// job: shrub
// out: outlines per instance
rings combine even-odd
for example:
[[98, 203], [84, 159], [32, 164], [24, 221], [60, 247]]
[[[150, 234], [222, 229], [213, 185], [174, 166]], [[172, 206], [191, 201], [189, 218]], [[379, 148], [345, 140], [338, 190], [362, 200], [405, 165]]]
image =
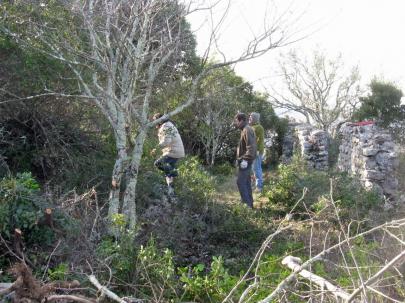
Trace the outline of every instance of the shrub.
[[150, 297], [154, 294], [158, 294], [168, 299], [171, 299], [177, 296], [177, 290], [179, 287], [173, 260], [173, 254], [169, 249], [159, 250], [153, 238], [151, 238], [146, 246], [141, 246], [138, 253], [136, 265], [137, 269], [137, 285], [140, 285], [139, 290], [142, 294], [142, 297]]
[[30, 173], [21, 173], [15, 177], [3, 178], [0, 182], [0, 231], [6, 238], [10, 238], [15, 229], [20, 229], [27, 244], [50, 244], [54, 237], [54, 233], [48, 226], [39, 224], [43, 216], [43, 213], [46, 207], [46, 202], [41, 197], [39, 191], [39, 184], [32, 177]]
[[151, 238], [147, 245], [140, 248], [137, 259], [137, 284], [143, 297], [149, 297], [154, 294], [158, 294], [167, 299], [171, 299], [180, 298], [180, 301], [189, 300], [200, 302], [218, 302], [223, 299], [237, 281], [237, 277], [230, 275], [224, 266], [223, 258], [214, 256], [210, 268], [205, 268], [204, 264], [198, 264], [192, 267], [180, 267], [176, 269], [173, 260], [173, 253], [168, 249], [159, 250], [153, 238]]
[[51, 269], [48, 269], [48, 276], [51, 281], [60, 281], [65, 280], [69, 272], [69, 267], [67, 263], [61, 263]]
[[381, 199], [375, 191], [364, 189], [360, 182], [344, 173], [335, 173], [329, 174], [323, 171], [317, 171], [310, 168], [306, 167], [304, 163], [300, 163], [295, 160], [290, 165], [280, 165], [275, 179], [271, 181], [269, 188], [266, 194], [271, 205], [279, 205], [286, 213], [293, 207], [301, 196], [304, 187], [308, 189], [307, 193], [301, 204], [303, 205], [298, 205], [296, 211], [307, 211], [309, 208], [316, 212], [322, 210], [325, 206], [330, 205], [331, 179], [333, 187], [332, 189], [333, 199], [340, 212], [342, 217], [346, 219], [361, 219], [367, 216], [369, 210], [380, 206]]
[[119, 215], [114, 218], [113, 225], [120, 233], [119, 240], [109, 237], [104, 238], [99, 244], [96, 249], [96, 254], [98, 258], [103, 259], [101, 263], [106, 263], [111, 269], [111, 274], [118, 280], [130, 282], [133, 280], [136, 268], [135, 262], [136, 264], [137, 248], [134, 242], [134, 236], [133, 231], [126, 231], [125, 229], [126, 223], [123, 216]]
[[297, 186], [298, 181], [297, 170], [298, 166], [295, 164], [288, 165], [280, 164], [278, 170], [276, 179], [271, 179], [269, 189], [266, 193], [266, 197], [267, 196], [271, 204], [280, 204], [284, 206], [289, 208], [293, 206], [296, 202], [297, 198]]
[[228, 162], [222, 162], [224, 163], [214, 165], [210, 170], [211, 173], [216, 176], [220, 175], [223, 176], [227, 176], [231, 175], [234, 171], [235, 169], [233, 165], [232, 167], [232, 164]]
[[184, 293], [180, 299], [185, 300], [185, 299], [200, 302], [218, 302], [222, 301], [236, 283], [237, 281], [237, 277], [230, 275], [224, 266], [222, 257], [215, 257], [214, 255], [210, 270], [204, 274], [205, 268], [204, 264], [199, 264], [191, 268], [187, 267], [179, 268], [180, 280], [183, 284]]
[[129, 282], [132, 280], [135, 267], [134, 268], [135, 259], [134, 255], [134, 251], [127, 246], [128, 245], [121, 246], [121, 243], [119, 243], [110, 238], [106, 238], [100, 243], [97, 248], [97, 254], [99, 258], [103, 259], [108, 261], [107, 265], [111, 268], [111, 273], [116, 279], [125, 281]]
[[179, 171], [178, 184], [176, 191], [181, 200], [188, 201], [207, 201], [211, 199], [213, 194], [215, 190], [215, 184], [214, 179], [204, 168], [199, 161], [197, 157], [187, 157], [181, 161], [178, 171]]

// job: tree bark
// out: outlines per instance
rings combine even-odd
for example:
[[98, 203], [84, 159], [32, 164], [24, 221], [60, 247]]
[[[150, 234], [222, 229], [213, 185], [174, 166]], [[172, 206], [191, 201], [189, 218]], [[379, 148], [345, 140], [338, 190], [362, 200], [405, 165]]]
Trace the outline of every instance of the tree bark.
[[123, 205], [123, 213], [128, 220], [129, 226], [131, 229], [135, 227], [136, 223], [136, 188], [138, 179], [139, 169], [143, 153], [143, 148], [146, 136], [147, 130], [146, 128], [140, 128], [138, 133], [135, 139], [135, 145], [132, 154], [132, 158], [130, 167], [129, 176], [124, 196]]
[[117, 156], [113, 170], [112, 175], [111, 188], [109, 198], [109, 206], [108, 217], [110, 221], [114, 215], [119, 213], [120, 201], [120, 191], [122, 179], [125, 171], [125, 164], [127, 160], [127, 153], [128, 143], [126, 134], [125, 129], [115, 130], [115, 135], [117, 152]]

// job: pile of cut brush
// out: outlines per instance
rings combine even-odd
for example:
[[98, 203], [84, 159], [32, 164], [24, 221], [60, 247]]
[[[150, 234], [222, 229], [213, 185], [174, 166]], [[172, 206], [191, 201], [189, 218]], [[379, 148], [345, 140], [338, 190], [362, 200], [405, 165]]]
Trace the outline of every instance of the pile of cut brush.
[[[100, 302], [101, 297], [108, 297], [113, 300], [122, 303], [135, 303], [140, 301], [133, 298], [121, 298], [100, 284], [94, 276], [89, 276], [89, 281], [98, 289], [91, 292], [91, 288], [83, 288], [77, 280], [70, 281], [58, 281], [46, 283], [41, 283], [34, 277], [30, 268], [25, 263], [16, 263], [9, 271], [15, 278], [14, 283], [0, 283], [0, 303], [4, 302], [27, 303], [37, 303], [54, 302], [65, 303], [70, 302], [93, 303]], [[89, 297], [88, 293], [93, 294], [94, 297]], [[85, 290], [88, 295], [82, 295]]]

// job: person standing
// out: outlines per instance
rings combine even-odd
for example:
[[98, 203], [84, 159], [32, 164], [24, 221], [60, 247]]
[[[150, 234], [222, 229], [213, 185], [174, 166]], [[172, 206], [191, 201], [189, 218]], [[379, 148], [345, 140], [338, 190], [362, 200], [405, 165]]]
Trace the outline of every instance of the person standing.
[[262, 164], [264, 153], [264, 129], [260, 122], [260, 113], [252, 112], [249, 117], [249, 123], [253, 129], [256, 137], [257, 151], [256, 158], [253, 164], [253, 170], [255, 179], [256, 187], [257, 192], [261, 193], [263, 189], [263, 181]]
[[257, 151], [256, 140], [255, 136], [254, 131], [248, 124], [248, 118], [246, 114], [242, 113], [238, 113], [234, 119], [234, 125], [241, 131], [239, 143], [237, 149], [237, 159], [238, 169], [237, 184], [241, 199], [243, 203], [247, 204], [248, 207], [253, 208], [253, 200], [251, 184], [251, 179], [250, 175], [252, 164], [256, 156]]
[[[161, 157], [157, 159], [154, 163], [156, 167], [164, 172], [166, 178], [166, 182], [168, 186], [168, 194], [173, 196], [174, 192], [174, 179], [178, 174], [176, 167], [176, 164], [179, 159], [184, 157], [185, 155], [183, 143], [179, 132], [173, 122], [168, 119], [166, 119], [161, 122], [162, 123], [155, 125], [158, 130], [159, 147], [162, 151]], [[153, 120], [156, 120], [162, 117], [164, 115], [157, 113], [153, 116]], [[156, 148], [152, 151], [153, 155], [156, 151]]]

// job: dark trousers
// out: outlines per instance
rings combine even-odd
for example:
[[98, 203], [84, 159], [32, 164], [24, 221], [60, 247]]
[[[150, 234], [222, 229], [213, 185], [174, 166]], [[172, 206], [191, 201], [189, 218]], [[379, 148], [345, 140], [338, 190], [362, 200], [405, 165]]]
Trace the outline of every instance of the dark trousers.
[[178, 174], [176, 167], [176, 164], [178, 160], [177, 158], [173, 158], [168, 156], [162, 156], [154, 162], [154, 164], [156, 167], [164, 172], [166, 177], [176, 177]]
[[237, 184], [241, 198], [242, 202], [246, 204], [247, 204], [248, 207], [253, 208], [253, 200], [251, 182], [251, 169], [252, 165], [253, 164], [249, 163], [246, 169], [242, 169], [239, 167], [238, 169]]

